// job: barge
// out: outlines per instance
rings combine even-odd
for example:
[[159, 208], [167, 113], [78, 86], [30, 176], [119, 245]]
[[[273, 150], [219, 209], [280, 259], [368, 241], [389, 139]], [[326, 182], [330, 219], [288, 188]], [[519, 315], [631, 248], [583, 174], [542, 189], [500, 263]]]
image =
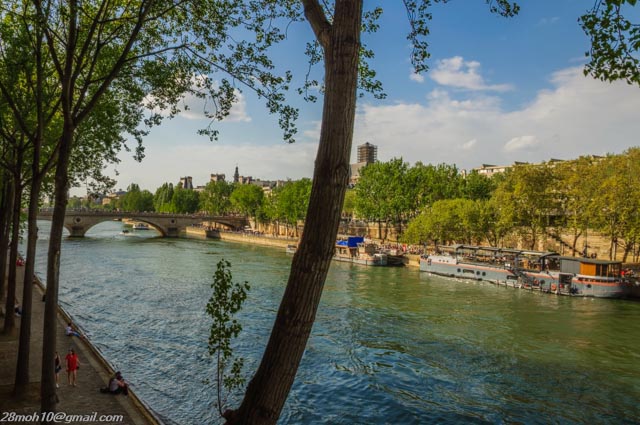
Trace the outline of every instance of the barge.
[[488, 281], [496, 284], [542, 291], [562, 295], [607, 298], [618, 298], [631, 296], [632, 286], [621, 277], [622, 262], [562, 256], [554, 252], [542, 252], [466, 245], [440, 246], [436, 253], [422, 256], [420, 260], [420, 271], [458, 278]]

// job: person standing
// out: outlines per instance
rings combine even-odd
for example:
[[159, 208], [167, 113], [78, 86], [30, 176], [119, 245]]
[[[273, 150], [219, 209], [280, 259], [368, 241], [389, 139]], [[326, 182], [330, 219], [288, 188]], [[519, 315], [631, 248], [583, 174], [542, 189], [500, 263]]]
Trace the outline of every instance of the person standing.
[[59, 373], [62, 368], [61, 364], [61, 360], [59, 355], [57, 351], [55, 353], [54, 363], [55, 365], [55, 376], [56, 388], [59, 388]]
[[79, 369], [80, 363], [78, 357], [73, 348], [69, 348], [69, 352], [66, 356], [66, 361], [68, 377], [68, 384], [76, 387], [77, 371], [78, 367]]

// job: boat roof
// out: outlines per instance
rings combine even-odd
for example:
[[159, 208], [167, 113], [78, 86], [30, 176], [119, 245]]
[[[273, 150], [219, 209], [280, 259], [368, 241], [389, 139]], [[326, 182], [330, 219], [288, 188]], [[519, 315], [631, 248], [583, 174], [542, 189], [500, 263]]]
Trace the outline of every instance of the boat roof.
[[537, 251], [522, 251], [521, 250], [520, 255], [530, 255], [545, 256], [543, 257], [550, 256], [558, 256], [560, 255], [556, 252], [550, 251], [545, 252]]
[[607, 265], [618, 264], [622, 264], [622, 262], [621, 261], [609, 260], [605, 260], [583, 257], [562, 256], [558, 257], [562, 260], [577, 261], [582, 262], [580, 263], [594, 264]]
[[549, 256], [558, 256], [558, 253], [549, 251], [545, 252], [541, 251], [534, 251], [513, 249], [509, 248], [486, 246], [476, 246], [472, 245], [456, 244], [457, 245], [443, 246], [438, 246], [439, 249], [448, 250], [452, 250], [457, 251], [466, 249], [469, 250], [480, 250], [492, 252], [497, 253], [506, 253], [518, 255], [532, 255], [544, 257]]

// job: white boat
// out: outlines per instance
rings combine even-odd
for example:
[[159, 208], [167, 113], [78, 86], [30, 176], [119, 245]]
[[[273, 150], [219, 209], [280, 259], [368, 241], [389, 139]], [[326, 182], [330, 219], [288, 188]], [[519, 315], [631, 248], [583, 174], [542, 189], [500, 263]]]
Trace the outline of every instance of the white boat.
[[133, 225], [133, 229], [136, 230], [150, 230], [149, 225], [148, 225], [144, 223], [136, 223]]

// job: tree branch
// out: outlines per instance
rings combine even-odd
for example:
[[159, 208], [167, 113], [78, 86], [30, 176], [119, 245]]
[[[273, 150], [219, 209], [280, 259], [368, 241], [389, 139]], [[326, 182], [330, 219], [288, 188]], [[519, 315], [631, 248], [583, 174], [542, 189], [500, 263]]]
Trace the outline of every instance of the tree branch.
[[330, 33], [332, 26], [328, 20], [321, 6], [317, 0], [302, 0], [304, 7], [304, 13], [306, 18], [310, 24], [319, 43], [325, 49], [327, 48], [330, 40]]

